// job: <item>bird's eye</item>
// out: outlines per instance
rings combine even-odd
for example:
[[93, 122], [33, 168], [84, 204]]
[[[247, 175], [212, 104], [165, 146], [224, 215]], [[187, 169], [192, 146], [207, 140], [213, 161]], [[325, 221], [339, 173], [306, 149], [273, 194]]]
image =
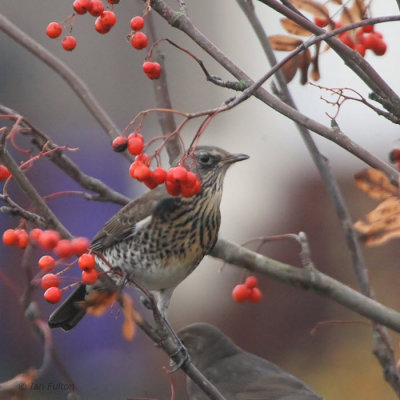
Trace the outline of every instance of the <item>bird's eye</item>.
[[201, 155], [199, 159], [202, 164], [208, 164], [210, 161], [210, 156], [206, 154], [202, 155]]

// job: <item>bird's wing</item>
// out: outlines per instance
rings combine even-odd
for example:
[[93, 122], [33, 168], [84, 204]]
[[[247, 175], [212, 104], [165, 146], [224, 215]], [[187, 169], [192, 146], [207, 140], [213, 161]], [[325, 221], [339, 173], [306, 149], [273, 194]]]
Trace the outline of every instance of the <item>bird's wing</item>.
[[133, 233], [136, 225], [146, 218], [150, 216], [159, 202], [170, 197], [166, 191], [164, 184], [131, 201], [117, 212], [112, 218], [108, 220], [101, 230], [97, 233], [92, 241], [91, 246], [92, 250], [101, 251], [110, 246], [116, 242], [123, 240]]

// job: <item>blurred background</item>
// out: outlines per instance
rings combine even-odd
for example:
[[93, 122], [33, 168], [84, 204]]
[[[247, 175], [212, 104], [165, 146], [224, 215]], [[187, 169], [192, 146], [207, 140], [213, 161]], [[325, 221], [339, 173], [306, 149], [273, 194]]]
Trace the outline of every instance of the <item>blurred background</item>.
[[[355, 400], [395, 399], [372, 352], [371, 328], [362, 324], [332, 325], [321, 328], [313, 336], [309, 332], [318, 322], [328, 320], [362, 320], [361, 316], [317, 295], [259, 276], [264, 298], [259, 304], [236, 304], [231, 297], [232, 288], [247, 276], [244, 271], [207, 257], [196, 271], [179, 286], [173, 297], [169, 312], [170, 323], [177, 329], [199, 320], [215, 324], [243, 348], [272, 361], [304, 381], [327, 400]], [[222, 207], [221, 236], [241, 244], [254, 237], [302, 231], [308, 234], [314, 263], [323, 272], [357, 289], [342, 231], [330, 199], [293, 123], [253, 98], [238, 107], [215, 118], [201, 138], [201, 144], [214, 144], [233, 152], [248, 153], [251, 158], [230, 170], [226, 179]], [[93, 28], [93, 17], [86, 15], [78, 17], [72, 31], [79, 44], [73, 52], [63, 51], [60, 39], [49, 40], [44, 32], [49, 22], [60, 21], [72, 12], [72, 0], [1, 0], [0, 10], [4, 15], [66, 63], [84, 80], [105, 109], [122, 130], [139, 111], [155, 106], [152, 83], [140, 70], [146, 53], [134, 50], [126, 39], [131, 17], [142, 14], [144, 3], [122, 1], [115, 9], [118, 22], [108, 35], [99, 35]], [[144, 191], [145, 186], [128, 178], [128, 160], [111, 150], [109, 138], [62, 79], [18, 44], [0, 32], [0, 102], [23, 115], [60, 145], [79, 147], [80, 151], [68, 154], [88, 174], [101, 179], [113, 188], [133, 198]], [[170, 398], [169, 377], [162, 369], [169, 361], [139, 330], [133, 342], [126, 342], [121, 335], [122, 317], [115, 309], [101, 318], [87, 317], [71, 332], [54, 331], [54, 342], [83, 399]], [[269, 69], [258, 41], [236, 3], [228, 0], [202, 1], [187, 0], [189, 15], [195, 25], [255, 80]], [[40, 365], [43, 347], [25, 319], [17, 297], [0, 281], [0, 383], [31, 367]], [[218, 106], [235, 93], [208, 83], [197, 65], [187, 55], [163, 43], [170, 92], [173, 108], [193, 112]], [[399, 128], [359, 104], [346, 102], [336, 120], [347, 135], [380, 158], [386, 159], [390, 150], [398, 144]], [[63, 196], [51, 201], [50, 206], [72, 234], [91, 238], [118, 209], [118, 205], [85, 201], [79, 196]], [[364, 249], [369, 274], [377, 299], [390, 307], [400, 308], [398, 289], [400, 274], [398, 263], [400, 252], [397, 240], [381, 247]], [[367, 165], [334, 144], [313, 135], [321, 150], [328, 158], [354, 219], [358, 219], [377, 204], [355, 188], [352, 175]], [[389, 47], [384, 57], [377, 57], [369, 53], [366, 57], [396, 92], [400, 92], [400, 82], [396, 57], [400, 50], [398, 22], [378, 26]], [[369, 91], [331, 50], [320, 58], [321, 84], [330, 87], [351, 87], [367, 97]], [[289, 86], [301, 112], [325, 124], [331, 123], [325, 113], [335, 110], [319, 98], [327, 94], [312, 86], [301, 86], [297, 76]], [[79, 186], [46, 160], [40, 160], [28, 175], [43, 196], [61, 190], [78, 190]], [[172, 28], [154, 13], [158, 36], [170, 38], [202, 59], [211, 73], [227, 80], [232, 78], [182, 33]], [[0, 245], [0, 268], [20, 291], [24, 284], [20, 267], [22, 251]], [[299, 266], [298, 248], [291, 242], [264, 245], [262, 254]], [[257, 11], [268, 34], [283, 33], [277, 14], [256, 2]], [[373, 16], [399, 14], [396, 1], [372, 2]], [[37, 390], [29, 393], [28, 399], [66, 399], [66, 392], [61, 390]], [[157, 116], [147, 117], [142, 133], [146, 140], [160, 134]], [[55, 365], [37, 383], [64, 382]], [[45, 319], [54, 308], [42, 300], [42, 293], [39, 289], [35, 296]], [[29, 202], [12, 183], [8, 191], [21, 205], [28, 206]], [[0, 214], [0, 230], [16, 227], [17, 220]], [[201, 122], [194, 120], [186, 126], [184, 136], [187, 144]], [[179, 371], [176, 376], [178, 399], [184, 399], [184, 375]], [[137, 291], [131, 290], [136, 305], [150, 319], [149, 313], [141, 308]], [[33, 271], [42, 253], [38, 251], [32, 259]], [[391, 334], [397, 355], [398, 334]], [[66, 285], [76, 278], [72, 274], [65, 280]], [[18, 137], [18, 144], [30, 146]]]

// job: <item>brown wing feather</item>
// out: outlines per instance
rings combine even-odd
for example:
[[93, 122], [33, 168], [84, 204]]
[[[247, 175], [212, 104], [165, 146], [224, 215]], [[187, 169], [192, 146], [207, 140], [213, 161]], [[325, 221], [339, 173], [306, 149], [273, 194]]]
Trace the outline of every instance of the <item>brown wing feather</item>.
[[158, 187], [131, 201], [117, 212], [112, 218], [108, 220], [101, 230], [97, 233], [92, 241], [91, 246], [92, 250], [101, 251], [116, 242], [122, 240], [130, 235], [134, 230], [137, 223], [142, 220], [151, 215], [154, 209], [161, 200], [169, 197], [164, 185]]

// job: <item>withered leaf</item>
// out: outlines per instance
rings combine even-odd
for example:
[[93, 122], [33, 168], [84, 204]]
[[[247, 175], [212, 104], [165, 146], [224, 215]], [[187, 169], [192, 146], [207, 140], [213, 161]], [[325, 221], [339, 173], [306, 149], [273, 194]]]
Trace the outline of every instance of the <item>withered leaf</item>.
[[301, 36], [309, 37], [312, 33], [298, 24], [291, 20], [287, 18], [284, 18], [280, 20], [282, 27], [289, 33]]
[[269, 38], [271, 45], [274, 50], [285, 51], [291, 51], [298, 47], [302, 42], [302, 40], [294, 38], [289, 36], [283, 35], [271, 35]]
[[[360, 21], [358, 14], [353, 12], [353, 9], [348, 9], [347, 7], [343, 7], [341, 15], [341, 21], [344, 27], [345, 26], [346, 26], [356, 22]], [[356, 40], [356, 31], [354, 30], [351, 30], [347, 31], [347, 34], [354, 43]]]
[[342, 0], [329, 0], [329, 1], [338, 5], [341, 5], [342, 4]]
[[397, 187], [392, 184], [389, 179], [382, 171], [375, 169], [366, 169], [359, 172], [355, 175], [355, 180], [357, 187], [368, 194], [371, 198], [378, 199], [385, 199], [389, 197], [398, 195], [399, 192]]
[[301, 55], [299, 54], [289, 60], [283, 65], [281, 69], [283, 73], [287, 83], [289, 83], [294, 77], [297, 71], [299, 65], [298, 58]]
[[303, 10], [309, 12], [315, 16], [327, 19], [329, 18], [329, 12], [328, 8], [324, 5], [315, 1], [311, 0], [292, 0], [291, 2], [293, 6], [301, 10]]
[[366, 15], [367, 7], [364, 2], [364, 0], [355, 0], [352, 7], [351, 8], [351, 12], [353, 16], [356, 21], [359, 21], [366, 18]]
[[96, 316], [101, 316], [107, 309], [113, 305], [118, 295], [118, 292], [96, 291], [92, 291], [89, 297], [82, 306], [86, 308], [86, 313]]
[[362, 234], [362, 239], [367, 246], [379, 245], [391, 239], [400, 237], [400, 198], [396, 197], [389, 197], [382, 202], [362, 219], [358, 221], [354, 224], [354, 228]]
[[130, 341], [135, 337], [136, 327], [135, 323], [141, 323], [142, 319], [141, 315], [137, 312], [134, 306], [133, 301], [130, 296], [123, 292], [122, 299], [122, 305], [124, 316], [124, 320], [122, 328], [122, 333], [125, 340]]

